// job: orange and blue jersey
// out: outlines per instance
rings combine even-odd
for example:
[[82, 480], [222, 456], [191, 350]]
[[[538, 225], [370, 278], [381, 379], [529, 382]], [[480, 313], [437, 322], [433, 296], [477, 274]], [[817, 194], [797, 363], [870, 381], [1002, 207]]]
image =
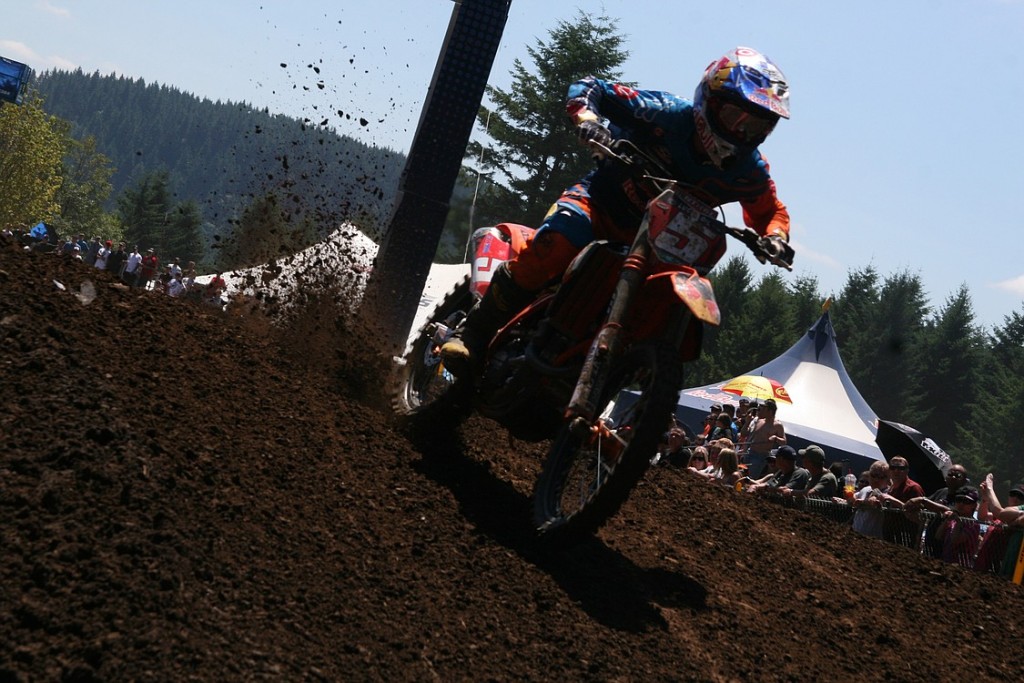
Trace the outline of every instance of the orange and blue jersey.
[[[659, 159], [675, 178], [692, 184], [706, 203], [713, 205], [739, 202], [743, 210], [743, 221], [761, 235], [777, 234], [788, 240], [789, 216], [786, 207], [778, 200], [767, 162], [756, 148], [739, 157], [726, 169], [718, 168], [697, 154], [692, 102], [667, 92], [643, 90], [605, 81], [591, 76], [571, 84], [568, 92], [567, 111], [576, 124], [588, 119], [606, 118], [613, 136], [630, 140]], [[611, 214], [613, 220], [620, 221], [630, 216], [634, 231], [642, 215], [646, 198], [637, 197], [621, 169], [608, 165], [597, 169], [568, 191], [558, 204], [573, 206], [584, 196]]]

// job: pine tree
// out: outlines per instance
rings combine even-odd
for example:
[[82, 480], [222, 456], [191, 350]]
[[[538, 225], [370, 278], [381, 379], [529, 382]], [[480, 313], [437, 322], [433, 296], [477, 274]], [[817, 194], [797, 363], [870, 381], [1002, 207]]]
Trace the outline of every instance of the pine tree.
[[161, 241], [164, 251], [172, 258], [178, 257], [183, 264], [190, 261], [203, 262], [203, 243], [200, 227], [202, 223], [202, 216], [198, 205], [193, 199], [178, 204], [171, 213], [168, 228]]
[[169, 175], [166, 171], [155, 171], [146, 174], [138, 180], [136, 184], [126, 189], [117, 201], [119, 216], [125, 230], [125, 238], [130, 245], [138, 245], [142, 251], [154, 246], [161, 254], [166, 253], [163, 242], [173, 208], [168, 187]]
[[629, 55], [622, 47], [625, 38], [617, 31], [617, 23], [603, 15], [598, 17], [582, 12], [574, 22], [562, 21], [548, 33], [548, 41], [537, 40], [534, 46], [526, 48], [532, 62], [530, 68], [517, 58], [511, 71], [513, 86], [507, 90], [488, 86], [486, 93], [493, 106], [481, 108], [478, 119], [492, 141], [485, 149], [475, 142], [467, 149], [467, 158], [494, 172], [477, 202], [478, 225], [508, 220], [536, 226], [561, 191], [587, 172], [592, 165], [588, 151], [576, 140], [565, 110], [566, 91], [571, 83], [587, 75], [618, 81], [621, 75], [618, 69]]
[[1024, 383], [1020, 382], [1024, 374], [1024, 311], [1005, 316], [1003, 324], [993, 330], [979, 382], [984, 388], [969, 407], [969, 417], [959, 424], [956, 439], [958, 455], [967, 457], [975, 463], [977, 479], [992, 471], [998, 492], [1003, 495], [1013, 486], [1024, 480], [1024, 432], [1021, 428], [1021, 417], [1024, 413]]
[[[958, 452], [955, 442], [958, 425], [967, 427], [970, 414], [966, 407], [974, 403], [979, 391], [980, 372], [982, 368], [984, 339], [976, 323], [972, 305], [966, 286], [962, 285], [955, 294], [950, 296], [936, 318], [926, 329], [924, 345], [928, 365], [922, 375], [922, 404], [930, 407], [928, 416], [917, 425], [918, 429], [941, 445], [952, 455], [969, 463], [976, 462], [977, 454]], [[972, 429], [985, 429], [987, 425], [971, 424]], [[975, 468], [968, 465], [968, 469], [976, 472]]]

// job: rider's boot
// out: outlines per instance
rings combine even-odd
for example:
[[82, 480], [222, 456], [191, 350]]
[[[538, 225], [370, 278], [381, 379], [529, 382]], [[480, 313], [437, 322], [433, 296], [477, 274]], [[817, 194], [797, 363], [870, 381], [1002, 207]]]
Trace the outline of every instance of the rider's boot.
[[445, 367], [456, 377], [468, 376], [482, 361], [490, 340], [499, 329], [535, 298], [535, 293], [525, 290], [514, 282], [506, 262], [497, 268], [483, 297], [471, 308], [455, 333], [441, 348], [441, 354]]

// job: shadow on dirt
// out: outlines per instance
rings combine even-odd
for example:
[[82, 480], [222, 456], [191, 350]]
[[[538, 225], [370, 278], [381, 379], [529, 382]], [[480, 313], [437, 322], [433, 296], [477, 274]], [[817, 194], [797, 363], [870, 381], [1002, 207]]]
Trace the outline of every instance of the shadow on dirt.
[[619, 552], [610, 548], [596, 537], [570, 549], [555, 551], [538, 541], [532, 523], [532, 500], [493, 474], [490, 463], [472, 460], [459, 433], [445, 435], [434, 433], [428, 438], [410, 434], [410, 440], [424, 457], [412, 465], [418, 472], [450, 490], [459, 504], [461, 513], [482, 533], [516, 553], [552, 577], [571, 599], [596, 620], [611, 628], [635, 633], [668, 628], [657, 606], [697, 610], [706, 609], [707, 591], [701, 583], [684, 574], [640, 567]]

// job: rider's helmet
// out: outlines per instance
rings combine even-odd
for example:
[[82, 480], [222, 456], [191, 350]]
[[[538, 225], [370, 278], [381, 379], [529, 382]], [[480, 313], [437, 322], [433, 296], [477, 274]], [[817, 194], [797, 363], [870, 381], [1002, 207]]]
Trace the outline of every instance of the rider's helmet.
[[774, 63], [756, 50], [744, 47], [737, 47], [708, 66], [696, 89], [693, 107], [698, 138], [713, 163], [720, 168], [726, 167], [733, 158], [752, 150], [765, 140], [774, 128], [779, 118], [789, 118], [789, 87], [784, 75]]

